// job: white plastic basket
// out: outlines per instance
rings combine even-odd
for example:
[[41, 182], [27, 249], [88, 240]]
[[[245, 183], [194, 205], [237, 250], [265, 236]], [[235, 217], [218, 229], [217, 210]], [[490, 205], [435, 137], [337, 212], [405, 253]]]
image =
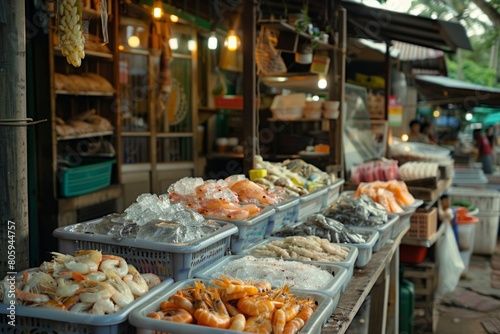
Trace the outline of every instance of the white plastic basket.
[[360, 227], [353, 225], [345, 225], [349, 227], [354, 227], [360, 230], [371, 231], [375, 230], [379, 233], [379, 237], [374, 246], [373, 247], [373, 252], [377, 252], [391, 239], [392, 231], [399, 218], [396, 214], [388, 214], [388, 221], [384, 224], [379, 226], [367, 227], [366, 226]]
[[169, 286], [173, 284], [173, 280], [169, 278], [154, 288], [119, 311], [113, 314], [99, 315], [80, 313], [72, 313], [65, 311], [40, 307], [35, 307], [16, 305], [15, 310], [15, 327], [8, 324], [9, 318], [5, 315], [9, 314], [8, 305], [4, 303], [0, 303], [0, 313], [2, 314], [0, 322], [0, 333], [27, 333], [40, 334], [44, 333], [59, 334], [79, 333], [106, 334], [121, 334], [130, 333], [130, 324], [127, 322], [129, 313], [140, 304], [150, 302], [163, 292]]
[[340, 192], [341, 188], [345, 181], [344, 179], [339, 179], [341, 180], [338, 180], [334, 183], [328, 186], [327, 185], [327, 190], [326, 195], [321, 198], [323, 199], [322, 206], [322, 210], [326, 209], [327, 208], [331, 205], [336, 202], [340, 195]]
[[[326, 294], [334, 299], [334, 303], [340, 293], [343, 285], [347, 278], [348, 273], [346, 268], [334, 264], [330, 265], [323, 265], [323, 268], [328, 267], [326, 271], [332, 274], [332, 278], [324, 282], [324, 284], [321, 288], [312, 290], [306, 289], [302, 289], [300, 290]], [[208, 279], [208, 280], [221, 277], [214, 277], [214, 274], [219, 273], [223, 273], [227, 276], [223, 269], [231, 262], [240, 259], [247, 255], [234, 255], [232, 256], [226, 256], [221, 259], [212, 265], [211, 267], [197, 273], [195, 277], [198, 278]], [[249, 279], [245, 277], [233, 277], [241, 280], [248, 281]], [[294, 290], [293, 285], [290, 289]], [[272, 288], [278, 288], [277, 286]]]
[[[195, 280], [186, 280], [176, 283], [168, 288], [159, 298], [150, 303], [144, 303], [138, 306], [129, 316], [129, 322], [137, 328], [138, 332], [143, 334], [150, 333], [189, 334], [236, 334], [240, 332], [209, 327], [204, 327], [196, 325], [170, 322], [148, 318], [147, 314], [153, 311], [157, 311], [161, 302], [168, 299], [168, 297], [176, 293], [177, 290], [180, 290], [188, 286], [193, 286]], [[334, 310], [334, 305], [331, 298], [323, 294], [298, 290], [293, 293], [299, 297], [313, 297], [318, 304], [318, 307], [311, 317], [306, 323], [302, 330], [297, 333], [301, 334], [310, 333], [319, 333]], [[210, 281], [204, 280], [200, 280], [206, 285], [211, 285]]]
[[476, 216], [479, 220], [475, 229], [473, 253], [475, 254], [492, 255], [495, 251], [497, 240], [498, 234], [499, 222], [500, 214], [496, 213], [480, 213]]
[[[349, 249], [349, 253], [344, 261], [334, 262], [302, 261], [304, 260], [290, 259], [285, 259], [283, 260], [296, 261], [314, 265], [328, 271], [328, 268], [332, 265], [337, 265], [343, 267], [347, 269], [347, 276], [346, 280], [343, 285], [341, 292], [345, 291], [352, 278], [354, 270], [355, 263], [357, 259], [358, 255], [358, 250], [355, 246], [347, 244], [341, 244]], [[270, 242], [274, 240], [283, 240], [284, 238], [275, 237], [271, 237], [253, 245], [241, 253], [241, 255], [251, 255], [257, 257], [262, 257], [262, 256], [251, 254], [254, 249], [260, 246]]]
[[323, 204], [323, 198], [326, 194], [328, 190], [328, 187], [324, 187], [308, 194], [300, 197], [300, 201], [299, 210], [298, 214], [297, 221], [300, 222], [304, 220], [309, 216], [313, 214], [321, 211]]
[[276, 210], [270, 206], [268, 206], [258, 214], [246, 220], [226, 220], [222, 219], [220, 220], [229, 222], [237, 226], [238, 232], [231, 237], [231, 250], [234, 254], [240, 252], [250, 245], [264, 239], [271, 217]]
[[452, 187], [448, 189], [448, 194], [450, 198], [451, 203], [458, 200], [462, 200], [467, 201], [473, 204], [478, 208], [481, 213], [495, 213], [495, 214], [500, 212], [500, 191], [493, 189], [480, 189], [461, 187]]
[[292, 225], [297, 221], [298, 216], [300, 199], [296, 198], [290, 201], [272, 206], [276, 212], [270, 216], [268, 226], [267, 224], [266, 236], [268, 236], [275, 232], [279, 231]]
[[[201, 239], [181, 244], [170, 244], [130, 238], [113, 238], [107, 235], [87, 234], [71, 232], [73, 226], [59, 227], [52, 234], [59, 239], [59, 252], [70, 254], [79, 249], [95, 249], [100, 250], [104, 253], [119, 255], [132, 264], [141, 272], [150, 273], [165, 277], [173, 277], [175, 281], [193, 277], [196, 272], [210, 265], [223, 256], [230, 246], [230, 237], [239, 230], [232, 223], [220, 222], [224, 224], [219, 230]], [[88, 222], [89, 223], [98, 223], [100, 219]]]

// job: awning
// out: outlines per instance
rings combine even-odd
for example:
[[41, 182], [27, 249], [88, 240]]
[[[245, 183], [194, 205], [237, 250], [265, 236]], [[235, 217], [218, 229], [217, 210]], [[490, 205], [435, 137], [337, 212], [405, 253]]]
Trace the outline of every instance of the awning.
[[415, 79], [418, 91], [428, 100], [433, 100], [437, 102], [443, 102], [435, 104], [445, 104], [447, 103], [462, 104], [469, 109], [481, 105], [500, 106], [500, 89], [470, 83], [463, 81], [441, 76], [418, 75]]
[[367, 6], [361, 3], [344, 0], [340, 3], [347, 10], [348, 36], [358, 38], [365, 38], [389, 42], [392, 41], [401, 41], [406, 43], [418, 45], [448, 52], [454, 52], [458, 48], [472, 50], [471, 44], [464, 28], [460, 23], [454, 22], [450, 22], [406, 14]]
[[411, 44], [406, 43], [398, 41], [394, 41], [392, 49], [399, 51], [398, 59], [401, 61], [406, 61], [429, 60], [444, 57], [444, 53], [443, 51]]

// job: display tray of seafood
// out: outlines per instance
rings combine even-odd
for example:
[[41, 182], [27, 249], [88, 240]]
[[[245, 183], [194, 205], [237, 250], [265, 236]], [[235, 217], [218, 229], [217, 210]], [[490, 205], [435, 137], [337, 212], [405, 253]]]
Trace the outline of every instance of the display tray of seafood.
[[298, 261], [319, 266], [323, 269], [327, 268], [321, 266], [324, 264], [334, 264], [348, 269], [348, 282], [352, 277], [355, 263], [358, 256], [358, 250], [355, 246], [346, 244], [340, 245], [331, 243], [327, 240], [314, 236], [300, 237], [302, 236], [293, 236], [284, 238], [271, 237], [253, 245], [239, 255], [251, 255], [257, 257], [272, 257], [281, 258], [285, 260], [291, 260]]
[[198, 273], [195, 278], [214, 279], [220, 279], [223, 275], [229, 278], [255, 282], [264, 281], [269, 282], [273, 288], [275, 288], [287, 285], [293, 290], [297, 289], [323, 293], [333, 298], [336, 307], [341, 290], [347, 278], [347, 269], [337, 265], [322, 265], [323, 268], [297, 261], [285, 261], [282, 259], [266, 257], [258, 257], [242, 255], [233, 255], [231, 256], [225, 256], [210, 267]]
[[305, 221], [287, 229], [281, 230], [273, 235], [278, 237], [299, 236], [307, 236], [311, 235], [326, 239], [333, 243], [344, 243], [351, 244], [358, 248], [358, 256], [356, 262], [356, 267], [363, 267], [370, 261], [373, 248], [379, 237], [378, 231], [374, 230], [360, 230], [352, 226], [346, 226], [342, 223], [334, 219], [326, 217], [322, 214], [315, 214], [308, 217]]
[[331, 218], [342, 223], [347, 226], [353, 226], [358, 227], [358, 231], [367, 230], [375, 230], [379, 233], [379, 237], [373, 248], [373, 252], [378, 252], [387, 242], [392, 236], [392, 231], [399, 220], [399, 216], [395, 214], [390, 214], [379, 204], [366, 195], [362, 195], [358, 197], [352, 197], [353, 192], [348, 191], [342, 193], [338, 201], [327, 209], [323, 211], [324, 216]]
[[174, 282], [170, 278], [163, 281], [159, 276], [148, 273], [139, 273], [137, 269], [119, 256], [106, 254], [93, 250], [82, 250], [71, 254], [53, 253], [53, 259], [42, 263], [39, 267], [26, 270], [16, 275], [7, 275], [1, 283], [1, 297], [0, 313], [5, 314], [0, 322], [3, 333], [13, 326], [8, 325], [9, 317], [14, 311], [16, 327], [28, 332], [73, 333], [92, 332], [106, 329], [110, 332], [121, 332], [128, 327], [127, 318], [132, 309], [142, 301], [149, 300]]
[[[234, 224], [227, 222], [217, 222], [217, 230], [196, 240], [192, 240], [188, 242], [168, 243], [132, 238], [111, 236], [102, 234], [92, 234], [81, 232], [79, 224], [56, 228], [52, 234], [59, 240], [59, 250], [68, 254], [80, 249], [87, 250], [98, 248], [103, 252], [117, 254], [136, 267], [142, 272], [147, 272], [166, 277], [173, 277], [176, 281], [187, 278], [193, 277], [196, 272], [222, 257], [230, 247], [231, 236], [238, 232], [238, 228]], [[171, 232], [167, 222], [157, 221], [157, 228], [152, 224], [147, 224], [151, 234], [157, 233], [159, 238], [164, 233], [166, 240]], [[86, 225], [97, 225], [102, 224], [102, 219], [86, 222]], [[111, 225], [111, 229], [122, 228], [122, 223]], [[189, 233], [194, 227], [185, 230], [184, 233]], [[158, 227], [163, 232], [157, 232]]]
[[225, 277], [214, 280], [187, 280], [176, 283], [170, 287], [152, 303], [145, 303], [136, 308], [129, 316], [130, 323], [143, 333], [149, 331], [176, 334], [194, 333], [207, 334], [236, 333], [246, 332], [257, 333], [319, 333], [334, 309], [332, 299], [326, 295], [298, 290], [291, 292], [287, 286], [272, 289], [268, 282], [258, 282], [254, 284], [238, 280], [232, 280]]

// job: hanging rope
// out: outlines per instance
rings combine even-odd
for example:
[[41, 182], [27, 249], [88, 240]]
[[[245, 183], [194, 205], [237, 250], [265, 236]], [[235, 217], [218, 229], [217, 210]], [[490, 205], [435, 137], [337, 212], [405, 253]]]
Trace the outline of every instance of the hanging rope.
[[41, 123], [48, 121], [45, 119], [35, 121], [34, 122], [32, 118], [22, 118], [20, 119], [0, 119], [0, 126], [5, 126], [18, 127], [35, 125]]

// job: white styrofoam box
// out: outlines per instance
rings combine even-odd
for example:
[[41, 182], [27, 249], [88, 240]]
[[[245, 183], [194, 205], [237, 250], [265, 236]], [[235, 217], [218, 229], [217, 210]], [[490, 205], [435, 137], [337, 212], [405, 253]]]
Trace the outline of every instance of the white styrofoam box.
[[500, 191], [493, 189], [479, 189], [463, 187], [450, 187], [447, 192], [450, 198], [450, 203], [457, 200], [462, 200], [467, 201], [473, 204], [478, 208], [481, 213], [497, 214], [500, 210]]
[[479, 222], [475, 228], [475, 232], [473, 249], [473, 253], [476, 254], [492, 255], [494, 253], [497, 241], [497, 236], [499, 225], [499, 219], [500, 215], [497, 213], [492, 214], [484, 213], [479, 213], [476, 217], [479, 218]]

